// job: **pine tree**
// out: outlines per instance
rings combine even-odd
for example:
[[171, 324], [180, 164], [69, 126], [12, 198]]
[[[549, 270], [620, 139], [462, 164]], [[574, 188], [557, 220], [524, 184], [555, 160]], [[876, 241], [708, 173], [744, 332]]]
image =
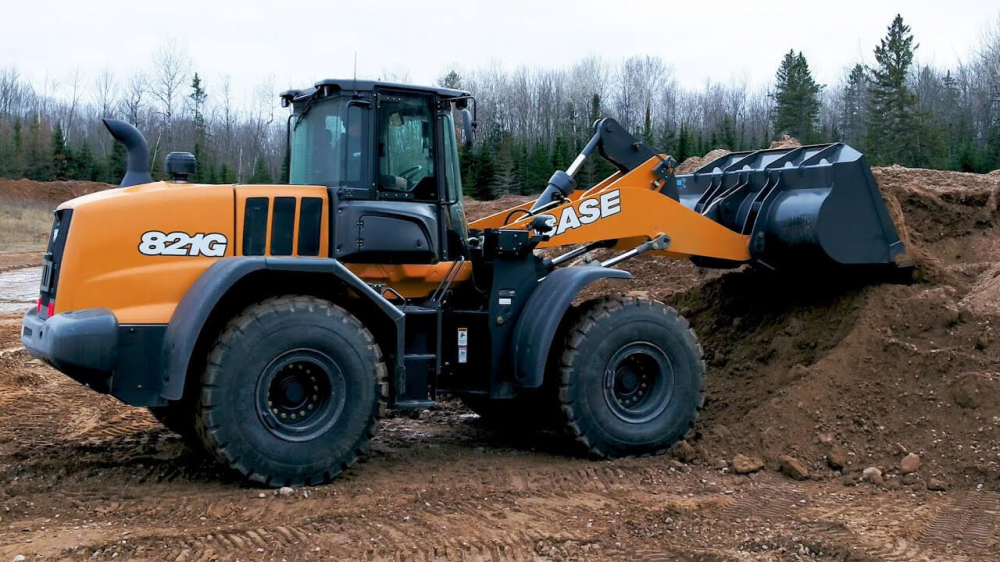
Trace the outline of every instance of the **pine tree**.
[[238, 182], [238, 178], [236, 173], [227, 163], [223, 163], [219, 170], [219, 174], [218, 183], [225, 184], [234, 184]]
[[438, 83], [441, 87], [453, 89], [462, 89], [462, 80], [460, 75], [455, 70], [451, 70], [438, 79]]
[[127, 151], [122, 143], [115, 141], [113, 144], [112, 149], [108, 156], [108, 161], [106, 167], [106, 177], [105, 182], [114, 184], [120, 183], [124, 177], [127, 169]]
[[195, 72], [190, 86], [191, 92], [188, 97], [191, 101], [191, 105], [195, 130], [195, 140], [193, 152], [196, 162], [196, 170], [193, 180], [197, 183], [207, 183], [211, 180], [209, 153], [206, 149], [208, 141], [207, 129], [204, 114], [204, 107], [207, 100], [207, 93], [197, 72]]
[[24, 140], [22, 126], [22, 122], [20, 118], [15, 118], [12, 125], [11, 137], [4, 147], [2, 159], [0, 162], [0, 172], [3, 176], [16, 179], [24, 177], [26, 169]]
[[495, 172], [491, 181], [487, 186], [491, 200], [510, 193], [518, 193], [514, 186], [515, 182], [515, 164], [513, 156], [509, 133], [505, 133], [494, 153], [494, 166]]
[[490, 147], [488, 142], [484, 142], [479, 145], [475, 158], [475, 183], [472, 192], [473, 197], [477, 199], [492, 199], [493, 195], [490, 189], [494, 181], [495, 171], [494, 156], [493, 151]]
[[84, 140], [82, 144], [74, 155], [75, 178], [79, 180], [88, 181], [94, 181], [94, 156], [88, 141]]
[[921, 160], [918, 129], [920, 125], [916, 97], [911, 91], [907, 82], [915, 51], [919, 45], [913, 45], [914, 38], [901, 16], [897, 14], [886, 35], [874, 51], [877, 64], [872, 70], [872, 84], [870, 89], [869, 114], [866, 141], [866, 148], [873, 163], [882, 164], [896, 163], [908, 166], [916, 166]]
[[256, 160], [252, 175], [247, 182], [249, 184], [269, 184], [273, 183], [273, 177], [265, 157], [261, 154]]
[[671, 155], [676, 159], [677, 147], [677, 133], [675, 129], [669, 125], [664, 125], [659, 136], [658, 147], [659, 151]]
[[676, 157], [679, 163], [694, 155], [696, 148], [692, 146], [691, 136], [686, 124], [682, 123], [680, 128], [678, 144]]
[[654, 146], [653, 129], [651, 111], [651, 105], [648, 100], [645, 107], [643, 126], [642, 137], [643, 142], [652, 148]]
[[715, 140], [712, 146], [724, 148], [731, 151], [739, 150], [739, 141], [736, 134], [734, 118], [730, 115], [726, 113], [721, 123]]
[[811, 141], [816, 133], [816, 126], [821, 106], [818, 95], [822, 88], [812, 77], [807, 61], [801, 51], [797, 54], [791, 49], [784, 57], [776, 75], [776, 90], [773, 96], [776, 103], [773, 121], [775, 134], [786, 133], [806, 142]]
[[52, 151], [52, 173], [56, 180], [67, 180], [73, 178], [73, 173], [71, 162], [72, 154], [65, 140], [61, 123], [57, 121], [55, 129], [53, 130], [51, 143]]
[[463, 143], [459, 150], [460, 172], [463, 191], [463, 195], [467, 196], [471, 196], [475, 191], [477, 179], [476, 174], [476, 154], [472, 145], [468, 143]]
[[541, 141], [537, 141], [533, 147], [529, 155], [525, 183], [526, 192], [531, 193], [538, 192], [544, 189], [553, 172], [551, 165], [551, 156], [546, 145]]
[[852, 69], [849, 75], [847, 85], [844, 91], [843, 106], [843, 112], [841, 116], [841, 138], [849, 145], [859, 150], [863, 150], [868, 107], [869, 77], [867, 69], [862, 64], [856, 64]]

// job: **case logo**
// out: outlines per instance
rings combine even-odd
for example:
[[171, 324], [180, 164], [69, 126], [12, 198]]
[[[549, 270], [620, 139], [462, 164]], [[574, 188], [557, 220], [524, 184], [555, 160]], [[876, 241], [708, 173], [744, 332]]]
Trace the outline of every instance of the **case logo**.
[[221, 257], [225, 255], [228, 242], [227, 238], [222, 233], [199, 233], [192, 235], [182, 232], [165, 233], [161, 231], [146, 231], [142, 236], [138, 248], [141, 254], [152, 256], [196, 256]]
[[568, 230], [578, 228], [584, 225], [590, 224], [598, 220], [621, 212], [620, 190], [615, 190], [602, 194], [596, 198], [587, 199], [579, 204], [579, 216], [573, 207], [567, 207], [562, 211], [555, 235], [561, 234]]

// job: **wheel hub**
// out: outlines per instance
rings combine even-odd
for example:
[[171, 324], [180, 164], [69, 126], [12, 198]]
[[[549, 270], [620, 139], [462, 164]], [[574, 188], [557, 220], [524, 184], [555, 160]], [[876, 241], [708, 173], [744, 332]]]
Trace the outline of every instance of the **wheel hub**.
[[607, 405], [618, 418], [629, 423], [643, 423], [656, 417], [666, 409], [673, 395], [674, 377], [673, 369], [668, 357], [659, 347], [647, 342], [632, 342], [619, 349], [612, 357], [605, 370], [604, 394]]
[[262, 373], [258, 381], [257, 390], [259, 416], [271, 432], [284, 439], [292, 441], [305, 441], [324, 431], [335, 421], [343, 407], [345, 391], [345, 380], [340, 370], [330, 357], [318, 351], [305, 349], [289, 351], [272, 360]]

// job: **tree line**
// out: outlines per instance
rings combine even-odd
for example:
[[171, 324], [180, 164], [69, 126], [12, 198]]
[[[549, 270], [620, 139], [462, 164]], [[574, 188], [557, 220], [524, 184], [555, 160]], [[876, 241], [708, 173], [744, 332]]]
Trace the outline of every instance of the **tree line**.
[[[776, 138], [787, 133], [807, 143], [845, 142], [864, 152], [873, 166], [889, 164], [977, 172], [1000, 168], [1000, 19], [996, 20], [965, 59], [949, 69], [919, 63], [919, 45], [911, 28], [898, 15], [873, 44], [872, 61], [849, 64], [837, 84], [817, 84], [805, 55], [792, 49], [780, 60], [773, 80], [755, 84], [745, 76], [692, 89], [678, 84], [668, 63], [655, 56], [635, 56], [616, 62], [590, 56], [565, 69], [520, 68], [510, 71], [496, 61], [470, 71], [452, 69], [437, 79], [438, 85], [468, 90], [478, 98], [478, 126], [475, 144], [462, 150], [462, 171], [465, 193], [480, 198], [541, 191], [554, 169], [565, 169], [592, 134], [591, 123], [602, 117], [613, 117], [640, 139], [680, 160], [717, 148], [752, 150], [766, 147]], [[228, 77], [210, 81], [196, 71], [183, 49], [169, 42], [155, 52], [149, 69], [118, 78], [108, 70], [89, 80], [77, 72], [58, 82], [33, 83], [13, 68], [0, 69], [0, 175], [11, 178], [92, 180], [116, 183], [124, 174], [125, 152], [102, 128], [101, 117], [119, 117], [137, 126], [149, 140], [154, 178], [162, 178], [164, 154], [174, 150], [193, 151], [199, 164], [195, 181], [214, 183], [264, 183], [288, 181], [285, 121], [272, 80], [260, 83], [246, 102], [235, 103]], [[579, 183], [592, 184], [611, 172], [608, 163], [592, 157], [580, 172]], [[398, 72], [375, 78], [405, 80]]]

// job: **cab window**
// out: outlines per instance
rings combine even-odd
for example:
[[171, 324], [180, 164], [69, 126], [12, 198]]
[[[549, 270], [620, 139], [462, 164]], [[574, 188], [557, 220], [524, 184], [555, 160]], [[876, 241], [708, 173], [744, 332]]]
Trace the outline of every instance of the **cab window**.
[[424, 96], [388, 94], [384, 97], [379, 109], [378, 186], [380, 191], [410, 194], [406, 198], [421, 200], [437, 200], [437, 181], [435, 173], [433, 148], [434, 144], [433, 114], [428, 98]]

